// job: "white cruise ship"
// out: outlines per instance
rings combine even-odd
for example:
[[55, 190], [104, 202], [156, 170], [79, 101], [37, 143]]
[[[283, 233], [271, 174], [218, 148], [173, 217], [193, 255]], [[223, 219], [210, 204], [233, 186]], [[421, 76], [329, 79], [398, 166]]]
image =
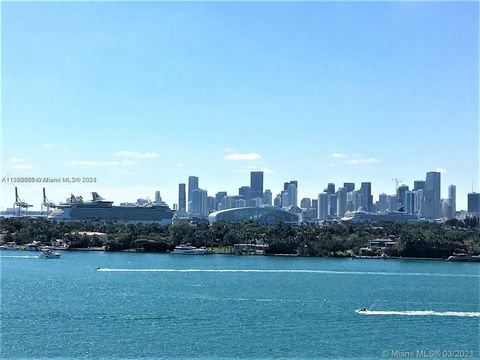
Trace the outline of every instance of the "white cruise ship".
[[65, 221], [84, 221], [105, 222], [110, 221], [127, 224], [132, 223], [158, 223], [162, 225], [170, 225], [172, 221], [173, 211], [165, 204], [161, 204], [149, 203], [144, 205], [126, 206], [113, 206], [113, 202], [106, 200], [95, 192], [92, 192], [92, 201], [84, 201], [81, 196], [76, 197], [72, 194], [70, 198], [64, 203], [60, 203], [56, 208], [50, 212], [48, 219], [60, 222]]

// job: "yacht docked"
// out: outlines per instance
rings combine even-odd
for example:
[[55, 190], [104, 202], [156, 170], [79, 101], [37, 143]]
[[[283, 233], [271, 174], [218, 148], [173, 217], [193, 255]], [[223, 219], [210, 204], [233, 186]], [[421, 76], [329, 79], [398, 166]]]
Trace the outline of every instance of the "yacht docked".
[[179, 255], [204, 255], [211, 254], [210, 250], [204, 247], [198, 248], [188, 245], [181, 245], [176, 247], [175, 247], [174, 251], [170, 253], [172, 254]]
[[33, 242], [26, 244], [23, 248], [24, 251], [40, 251], [41, 249], [41, 243], [38, 241], [33, 241]]
[[5, 244], [0, 246], [0, 250], [4, 250], [13, 251], [19, 250], [18, 249], [15, 242], [8, 242]]

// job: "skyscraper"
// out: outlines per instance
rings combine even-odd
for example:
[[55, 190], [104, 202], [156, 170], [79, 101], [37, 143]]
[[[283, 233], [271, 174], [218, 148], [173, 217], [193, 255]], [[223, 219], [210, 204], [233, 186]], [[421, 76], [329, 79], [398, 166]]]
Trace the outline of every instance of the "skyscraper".
[[178, 209], [179, 213], [184, 214], [186, 213], [186, 191], [184, 182], [179, 184], [178, 200]]
[[239, 194], [246, 202], [246, 204], [249, 204], [251, 197], [251, 188], [248, 186], [243, 186], [239, 188]]
[[334, 194], [335, 192], [335, 184], [333, 183], [328, 183], [327, 188], [327, 193], [330, 194]]
[[343, 187], [348, 191], [346, 192], [350, 192], [354, 191], [355, 187], [355, 184], [353, 183], [348, 182], [344, 182]]
[[328, 203], [329, 197], [328, 193], [325, 192], [318, 195], [318, 219], [320, 220], [324, 220], [328, 219]]
[[195, 218], [206, 218], [208, 215], [208, 208], [207, 191], [199, 188], [195, 188], [197, 189], [192, 190], [192, 197], [191, 206], [190, 217]]
[[264, 205], [268, 206], [272, 206], [272, 194], [270, 190], [268, 189], [266, 189], [263, 195], [263, 201]]
[[410, 190], [408, 186], [403, 184], [397, 188], [397, 197], [400, 207], [404, 207], [405, 205], [405, 193]]
[[198, 189], [199, 183], [199, 178], [195, 176], [189, 176], [188, 183], [188, 202], [189, 206], [188, 210], [190, 213], [191, 209], [191, 203], [193, 200], [193, 191], [196, 189]]
[[311, 199], [309, 198], [303, 198], [300, 202], [300, 208], [305, 209], [309, 209], [311, 206]]
[[347, 192], [345, 188], [341, 187], [337, 189], [337, 215], [340, 219], [341, 218], [343, 217], [346, 211], [347, 201]]
[[448, 197], [449, 213], [449, 217], [453, 218], [456, 214], [456, 186], [454, 185], [450, 185], [448, 189]]
[[468, 213], [473, 216], [479, 217], [480, 215], [480, 193], [479, 193], [471, 192], [473, 193], [468, 193], [467, 197], [468, 199]]
[[378, 211], [381, 213], [387, 213], [388, 211], [388, 201], [387, 194], [383, 193], [379, 195], [378, 207]]
[[[425, 189], [425, 216], [430, 219], [435, 219], [440, 217], [441, 213], [441, 205], [440, 201], [441, 195], [441, 172], [431, 171], [433, 172], [427, 172], [426, 176]], [[431, 191], [431, 194], [427, 193]]]
[[162, 201], [160, 191], [157, 190], [155, 193], [155, 203], [158, 204], [162, 203]]
[[251, 198], [253, 199], [258, 198], [262, 198], [263, 196], [263, 187], [264, 173], [261, 171], [252, 171], [250, 175], [250, 180]]
[[287, 188], [288, 194], [288, 201], [289, 205], [287, 206], [297, 206], [297, 184], [296, 180], [295, 182], [291, 181]]
[[414, 181], [414, 187], [413, 189], [414, 191], [422, 189], [422, 190], [425, 189], [425, 181], [421, 180], [418, 180]]
[[362, 201], [362, 205], [367, 212], [372, 211], [373, 203], [373, 197], [371, 191], [371, 183], [369, 182], [362, 182], [361, 184], [360, 193], [361, 193], [363, 197]]

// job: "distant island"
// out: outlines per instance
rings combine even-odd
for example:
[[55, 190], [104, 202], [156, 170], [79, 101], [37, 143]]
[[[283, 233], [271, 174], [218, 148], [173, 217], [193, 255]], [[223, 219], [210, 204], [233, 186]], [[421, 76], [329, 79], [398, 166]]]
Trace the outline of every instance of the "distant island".
[[190, 244], [197, 247], [208, 247], [219, 253], [232, 253], [239, 244], [252, 245], [261, 244], [263, 254], [344, 257], [354, 256], [362, 252], [369, 254], [369, 244], [379, 239], [391, 245], [383, 249], [381, 254], [374, 248], [370, 255], [383, 255], [398, 257], [429, 258], [446, 258], [455, 254], [480, 255], [480, 233], [479, 218], [472, 217], [464, 220], [450, 219], [444, 223], [426, 222], [405, 223], [387, 222], [373, 224], [367, 223], [351, 223], [347, 224], [335, 223], [321, 226], [304, 224], [297, 226], [282, 224], [267, 226], [252, 222], [246, 222], [241, 224], [215, 223], [210, 225], [206, 222], [189, 222], [171, 225], [166, 227], [158, 224], [128, 224], [81, 222], [64, 222], [56, 223], [45, 219], [17, 218], [3, 219], [0, 224], [2, 243], [15, 242], [18, 246], [36, 241], [46, 245], [61, 246], [67, 249], [103, 248], [107, 251], [169, 252], [180, 244]]

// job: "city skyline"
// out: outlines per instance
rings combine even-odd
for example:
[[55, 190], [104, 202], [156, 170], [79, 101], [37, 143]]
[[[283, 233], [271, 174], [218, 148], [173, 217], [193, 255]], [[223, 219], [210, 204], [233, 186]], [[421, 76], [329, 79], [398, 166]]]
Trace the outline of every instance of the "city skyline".
[[[46, 185], [48, 197], [58, 203], [73, 193], [87, 197], [92, 190], [118, 203], [153, 196], [158, 189], [169, 206], [178, 202], [178, 183], [188, 184], [189, 175], [199, 176], [199, 186], [212, 195], [222, 190], [234, 195], [240, 186], [250, 185], [250, 171], [264, 171], [264, 189], [271, 189], [273, 198], [292, 178], [298, 181], [298, 200], [317, 197], [328, 183], [371, 182], [373, 197], [378, 198], [379, 193], [394, 194], [396, 177], [410, 186], [428, 171], [442, 172], [442, 198], [448, 197], [448, 185], [455, 184], [457, 209], [467, 209], [467, 193], [478, 190], [478, 3], [76, 3], [2, 3], [2, 137], [1, 176], [97, 177], [96, 184], [18, 184], [20, 197], [39, 208], [42, 187]], [[14, 199], [12, 184], [1, 184], [1, 208], [11, 207]]]

